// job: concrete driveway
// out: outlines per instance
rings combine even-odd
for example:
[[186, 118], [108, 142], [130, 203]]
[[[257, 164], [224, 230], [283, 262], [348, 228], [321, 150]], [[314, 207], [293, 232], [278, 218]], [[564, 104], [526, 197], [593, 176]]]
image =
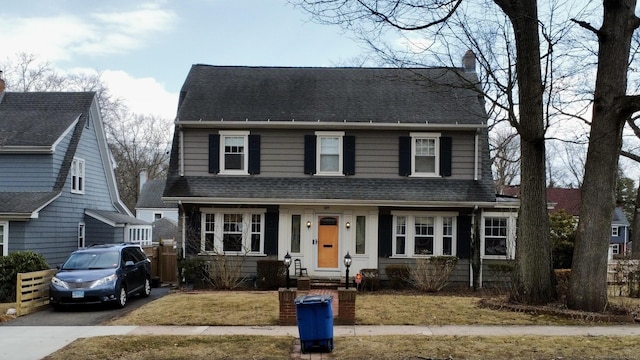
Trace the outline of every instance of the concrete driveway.
[[168, 287], [161, 287], [157, 288], [153, 288], [149, 297], [143, 298], [138, 296], [130, 298], [124, 309], [117, 309], [111, 306], [97, 305], [83, 305], [75, 307], [69, 307], [62, 311], [54, 311], [52, 307], [5, 322], [0, 324], [0, 326], [92, 326], [99, 325], [114, 318], [119, 317], [143, 305], [168, 294], [171, 289]]

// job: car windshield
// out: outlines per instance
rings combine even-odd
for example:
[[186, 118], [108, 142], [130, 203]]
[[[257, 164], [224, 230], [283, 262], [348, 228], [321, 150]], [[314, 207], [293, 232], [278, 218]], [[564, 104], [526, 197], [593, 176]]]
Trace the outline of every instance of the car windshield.
[[62, 265], [62, 270], [76, 270], [99, 269], [106, 269], [115, 268], [118, 266], [119, 258], [119, 253], [116, 251], [111, 251], [107, 252], [84, 252], [72, 254], [66, 262]]

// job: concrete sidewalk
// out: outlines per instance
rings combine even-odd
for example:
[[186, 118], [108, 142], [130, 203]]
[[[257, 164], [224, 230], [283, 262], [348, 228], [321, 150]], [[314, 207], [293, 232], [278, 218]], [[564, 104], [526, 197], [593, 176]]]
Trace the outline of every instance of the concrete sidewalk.
[[[298, 326], [13, 326], [9, 327], [0, 327], [0, 359], [29, 360], [40, 359], [58, 350], [79, 338], [114, 335], [241, 335], [285, 336], [298, 337]], [[334, 326], [334, 337], [355, 336], [399, 335], [443, 336], [447, 335], [468, 336], [515, 336], [528, 335], [551, 336], [640, 336], [640, 326], [635, 325], [605, 326], [450, 326]]]

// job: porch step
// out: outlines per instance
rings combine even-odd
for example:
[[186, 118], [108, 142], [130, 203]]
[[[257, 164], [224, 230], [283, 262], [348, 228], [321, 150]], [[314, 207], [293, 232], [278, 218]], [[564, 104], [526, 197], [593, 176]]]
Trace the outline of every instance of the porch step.
[[344, 287], [344, 279], [330, 278], [311, 278], [310, 283], [311, 289], [337, 289], [340, 287]]

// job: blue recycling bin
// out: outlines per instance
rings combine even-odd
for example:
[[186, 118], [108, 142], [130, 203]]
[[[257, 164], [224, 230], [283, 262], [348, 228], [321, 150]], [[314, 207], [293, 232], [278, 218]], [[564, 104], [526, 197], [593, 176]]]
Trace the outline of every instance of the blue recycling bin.
[[333, 333], [333, 321], [332, 296], [328, 295], [306, 295], [295, 298], [296, 310], [296, 316], [300, 339], [301, 349], [302, 353], [306, 353], [310, 351], [315, 350], [331, 352], [334, 348]]

